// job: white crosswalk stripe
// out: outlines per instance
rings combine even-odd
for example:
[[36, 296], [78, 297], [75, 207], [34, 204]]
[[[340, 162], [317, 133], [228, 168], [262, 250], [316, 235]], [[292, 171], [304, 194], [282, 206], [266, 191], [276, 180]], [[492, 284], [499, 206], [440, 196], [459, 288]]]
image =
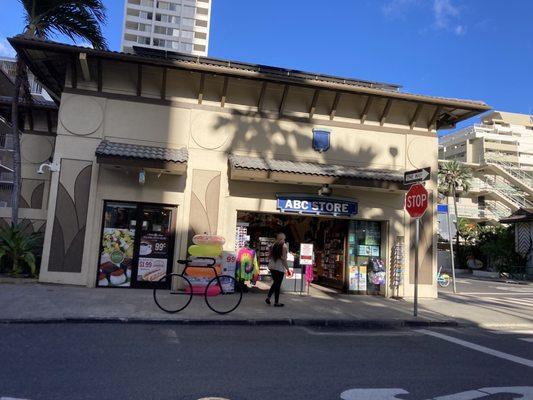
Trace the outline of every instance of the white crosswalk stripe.
[[533, 307], [533, 298], [525, 297], [483, 297], [479, 300], [485, 300], [489, 302], [504, 306], [506, 305], [511, 306], [516, 306], [528, 308]]
[[498, 334], [504, 334], [522, 336], [516, 339], [530, 343], [533, 343], [533, 330], [501, 330], [499, 331], [494, 331], [491, 333]]

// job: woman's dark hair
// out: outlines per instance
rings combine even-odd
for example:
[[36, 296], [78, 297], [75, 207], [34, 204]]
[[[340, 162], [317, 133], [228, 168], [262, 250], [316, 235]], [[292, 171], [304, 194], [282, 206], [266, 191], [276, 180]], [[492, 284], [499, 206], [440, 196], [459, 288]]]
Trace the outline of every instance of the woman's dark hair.
[[271, 250], [270, 255], [273, 260], [276, 261], [282, 258], [283, 250], [283, 244], [279, 242], [275, 242], [271, 248]]

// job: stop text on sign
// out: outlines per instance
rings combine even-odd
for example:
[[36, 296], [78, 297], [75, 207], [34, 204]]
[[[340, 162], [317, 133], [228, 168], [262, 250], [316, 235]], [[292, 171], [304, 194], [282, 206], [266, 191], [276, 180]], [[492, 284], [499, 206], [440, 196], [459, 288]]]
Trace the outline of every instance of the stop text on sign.
[[416, 195], [407, 197], [406, 203], [406, 207], [410, 208], [417, 207], [421, 207], [425, 204], [427, 204], [427, 194], [418, 194], [420, 195]]
[[406, 195], [405, 202], [405, 206], [406, 210], [412, 218], [420, 218], [425, 212], [428, 206], [429, 197], [426, 188], [421, 184], [413, 184], [410, 188]]

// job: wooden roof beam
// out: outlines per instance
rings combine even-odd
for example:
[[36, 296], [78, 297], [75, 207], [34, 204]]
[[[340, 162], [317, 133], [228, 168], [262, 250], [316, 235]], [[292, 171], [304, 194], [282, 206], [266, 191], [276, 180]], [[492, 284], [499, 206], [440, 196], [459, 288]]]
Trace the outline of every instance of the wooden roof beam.
[[160, 96], [161, 100], [165, 100], [166, 98], [167, 77], [167, 69], [165, 66], [163, 69], [161, 87]]
[[262, 84], [260, 93], [257, 106], [259, 112], [260, 111], [261, 111], [263, 106], [265, 95], [267, 87], [267, 83], [265, 80]]
[[366, 120], [370, 109], [373, 103], [374, 99], [374, 97], [372, 96], [368, 96], [368, 98], [366, 102], [362, 113], [360, 119], [361, 120], [361, 124], [364, 124]]
[[340, 100], [342, 92], [337, 92], [334, 99], [331, 109], [330, 114], [330, 120], [333, 120], [337, 110], [338, 104]]
[[414, 128], [416, 125], [418, 118], [423, 107], [423, 105], [422, 104], [418, 104], [416, 108], [415, 112], [410, 122], [410, 129], [414, 129]]
[[442, 107], [441, 106], [437, 106], [439, 107], [436, 107], [435, 111], [432, 116], [428, 123], [428, 131], [431, 131], [433, 126], [435, 125], [438, 117], [442, 111]]
[[227, 76], [225, 77], [224, 78], [223, 87], [221, 97], [221, 108], [224, 108], [225, 106], [227, 95], [228, 86], [229, 82], [229, 77]]
[[137, 84], [136, 93], [137, 97], [140, 97], [142, 93], [142, 64], [138, 64], [137, 67]]
[[204, 95], [205, 83], [205, 74], [201, 74], [200, 80], [200, 84], [198, 94], [198, 104], [202, 104], [203, 99]]
[[97, 90], [98, 92], [102, 92], [103, 88], [103, 73], [102, 60], [100, 57], [97, 61]]
[[314, 93], [313, 97], [309, 111], [309, 118], [312, 119], [316, 110], [316, 107], [318, 100], [320, 92], [319, 88], [314, 91]]
[[279, 114], [282, 115], [285, 107], [288, 94], [289, 90], [289, 85], [286, 84], [284, 87], [282, 97], [279, 108]]
[[389, 114], [393, 100], [392, 99], [388, 99], [382, 114], [380, 118], [380, 125], [383, 126]]
[[90, 71], [87, 59], [87, 54], [85, 53], [80, 53], [79, 55], [79, 59], [81, 67], [82, 74], [84, 81], [89, 81], [91, 80]]

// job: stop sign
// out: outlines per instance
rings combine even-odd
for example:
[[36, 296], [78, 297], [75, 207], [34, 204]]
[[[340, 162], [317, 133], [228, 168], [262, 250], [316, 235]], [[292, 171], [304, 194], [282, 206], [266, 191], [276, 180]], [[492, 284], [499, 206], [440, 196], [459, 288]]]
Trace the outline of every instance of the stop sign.
[[405, 202], [405, 206], [406, 210], [412, 218], [418, 218], [422, 217], [426, 210], [428, 206], [428, 192], [422, 184], [418, 183], [411, 186], [409, 190], [406, 195]]

